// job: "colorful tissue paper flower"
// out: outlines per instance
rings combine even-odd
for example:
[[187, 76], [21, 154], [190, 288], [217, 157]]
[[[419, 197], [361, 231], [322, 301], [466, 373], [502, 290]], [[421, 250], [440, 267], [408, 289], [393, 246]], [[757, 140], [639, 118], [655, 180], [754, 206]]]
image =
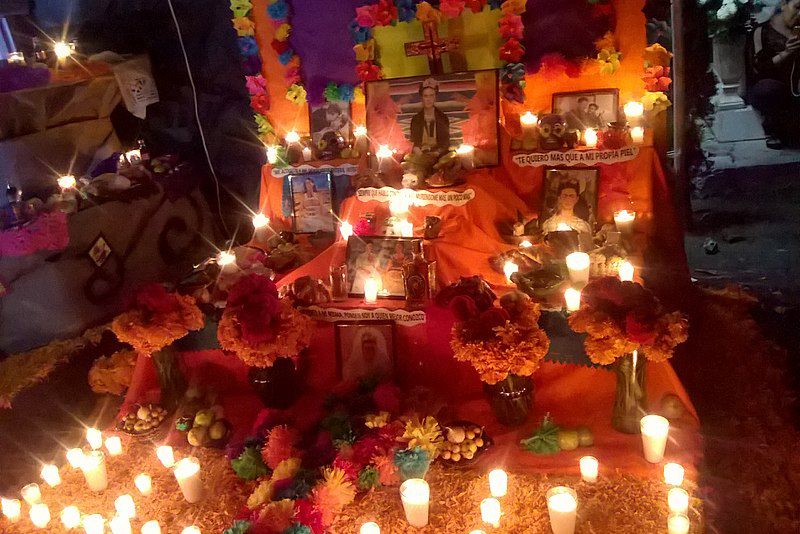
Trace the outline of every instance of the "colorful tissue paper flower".
[[354, 87], [353, 98], [353, 102], [360, 103], [362, 104], [365, 103], [365, 95], [363, 91], [363, 89], [360, 85]]
[[241, 478], [247, 480], [254, 480], [266, 474], [268, 469], [262, 460], [258, 450], [253, 447], [246, 447], [239, 457], [238, 457], [231, 462], [233, 468], [236, 474]]
[[367, 491], [380, 486], [380, 476], [378, 470], [373, 466], [367, 466], [360, 471], [357, 478], [357, 485], [359, 490]]
[[365, 425], [368, 428], [381, 428], [387, 425], [392, 414], [386, 411], [382, 411], [377, 414], [367, 414], [365, 417]]
[[268, 94], [264, 93], [256, 95], [251, 95], [251, 108], [256, 112], [260, 114], [265, 115], [269, 111], [270, 107], [270, 99]]
[[265, 78], [260, 74], [254, 76], [246, 76], [246, 86], [248, 91], [250, 95], [255, 95], [265, 93], [267, 89], [267, 82]]
[[526, 8], [526, 0], [506, 0], [502, 3], [501, 8], [503, 14], [507, 14], [520, 15], [525, 12]]
[[325, 527], [322, 521], [322, 516], [320, 512], [309, 499], [301, 499], [295, 502], [295, 514], [294, 518], [296, 522], [306, 526], [311, 529], [312, 534], [325, 534]]
[[353, 85], [349, 84], [340, 84], [339, 87], [339, 100], [346, 102], [352, 102], [354, 98], [354, 91], [355, 89]]
[[250, 36], [254, 35], [255, 26], [253, 21], [247, 17], [234, 17], [232, 21], [234, 28], [237, 32], [238, 36]]
[[369, 61], [368, 61], [358, 63], [356, 70], [359, 79], [363, 82], [380, 79], [382, 76], [381, 68], [374, 63]]
[[277, 481], [289, 478], [294, 477], [300, 468], [301, 464], [300, 458], [292, 457], [281, 461], [274, 470], [272, 476], [272, 480]]
[[441, 13], [428, 2], [424, 1], [418, 4], [417, 7], [416, 16], [419, 21], [423, 23], [435, 22], [439, 22], [441, 18]]
[[501, 82], [508, 84], [512, 84], [524, 79], [525, 75], [525, 66], [521, 63], [509, 63], [501, 68]]
[[339, 86], [335, 83], [331, 82], [327, 84], [324, 90], [323, 95], [326, 100], [330, 102], [339, 101], [340, 99], [339, 90]]
[[466, 5], [464, 0], [441, 0], [439, 7], [441, 13], [447, 17], [454, 18], [460, 16]]
[[267, 6], [267, 12], [271, 18], [277, 21], [281, 21], [285, 20], [288, 16], [289, 11], [289, 7], [285, 0], [278, 0], [273, 3]]
[[597, 50], [599, 51], [606, 48], [615, 48], [616, 44], [615, 37], [612, 31], [607, 32], [599, 39], [594, 43]]
[[581, 67], [580, 63], [568, 60], [558, 53], [545, 54], [541, 59], [539, 68], [537, 72], [542, 75], [547, 79], [552, 79], [559, 76], [563, 73], [572, 78], [578, 77], [581, 71]]
[[287, 85], [290, 86], [294, 84], [300, 84], [301, 80], [300, 70], [299, 66], [287, 66], [287, 69], [284, 75], [284, 79]]
[[241, 67], [244, 75], [258, 75], [261, 71], [262, 65], [260, 57], [258, 54], [253, 54], [255, 55], [243, 56], [241, 64]]
[[353, 42], [358, 43], [364, 42], [372, 37], [372, 31], [370, 27], [366, 27], [359, 25], [357, 21], [355, 19], [350, 23], [349, 28], [350, 34]]
[[250, 510], [254, 510], [272, 499], [273, 491], [273, 484], [271, 480], [263, 480], [250, 495], [247, 500], [246, 505]]
[[370, 39], [362, 43], [356, 44], [353, 48], [355, 55], [357, 61], [368, 61], [374, 59], [375, 46], [374, 39]]
[[257, 127], [259, 134], [263, 134], [274, 133], [274, 129], [268, 119], [263, 115], [259, 114], [255, 114], [254, 117]]
[[291, 27], [288, 23], [284, 23], [279, 25], [274, 34], [274, 39], [281, 41], [285, 41], [289, 36], [291, 32]]
[[376, 25], [376, 11], [377, 5], [368, 5], [356, 8], [356, 22], [360, 27], [370, 28]]
[[612, 75], [620, 68], [620, 58], [621, 54], [611, 47], [610, 49], [603, 49], [598, 53], [597, 60], [600, 66], [600, 73], [604, 75]]
[[255, 37], [250, 36], [237, 37], [237, 42], [239, 49], [241, 55], [246, 56], [258, 55], [258, 48], [257, 43]]
[[518, 62], [523, 56], [525, 49], [517, 39], [512, 38], [505, 42], [499, 49], [499, 56], [501, 60], [512, 62]]
[[646, 67], [657, 66], [669, 66], [671, 59], [674, 56], [660, 44], [656, 43], [646, 48], [643, 55], [643, 59]]
[[294, 504], [292, 500], [287, 499], [283, 499], [266, 504], [258, 513], [255, 523], [257, 530], [263, 529], [269, 532], [282, 532], [291, 526], [294, 513]]
[[521, 17], [518, 15], [509, 14], [503, 16], [500, 21], [499, 26], [500, 35], [506, 39], [514, 38], [521, 39], [524, 32], [524, 28]]
[[294, 51], [291, 49], [287, 49], [287, 50], [280, 54], [278, 60], [279, 58], [279, 62], [283, 65], [288, 65], [292, 60], [294, 55]]
[[374, 15], [377, 25], [386, 26], [391, 25], [396, 20], [398, 15], [396, 6], [394, 4], [393, 0], [380, 0], [378, 4], [375, 7]]
[[514, 84], [502, 84], [502, 95], [505, 100], [521, 103], [524, 103], [525, 99], [524, 89], [518, 85]]
[[311, 497], [314, 507], [320, 514], [323, 525], [327, 527], [331, 525], [336, 516], [343, 508], [354, 500], [356, 491], [354, 485], [347, 479], [345, 474], [341, 469], [335, 468], [324, 469], [323, 480], [312, 490]]
[[414, 0], [396, 0], [395, 2], [398, 12], [398, 20], [402, 22], [409, 22], [413, 21], [416, 17], [416, 5]]
[[667, 91], [672, 82], [671, 78], [669, 77], [670, 71], [670, 67], [656, 66], [645, 69], [645, 76], [641, 77], [645, 83], [645, 87], [647, 91], [657, 92], [662, 91]]
[[281, 54], [286, 51], [290, 49], [290, 44], [286, 41], [282, 41], [274, 39], [270, 43], [270, 45], [277, 54]]
[[407, 480], [411, 478], [424, 478], [430, 466], [431, 460], [431, 456], [426, 450], [421, 447], [413, 447], [415, 448], [396, 451], [394, 455], [394, 463], [397, 467], [401, 480]]
[[252, 5], [250, 0], [230, 0], [230, 7], [235, 17], [246, 17], [252, 9]]
[[473, 13], [477, 13], [481, 12], [486, 4], [486, 0], [466, 0], [466, 5]]
[[394, 454], [375, 457], [373, 458], [372, 462], [378, 471], [379, 477], [379, 481], [382, 486], [394, 486], [400, 483], [399, 469], [394, 462]]
[[667, 109], [671, 104], [670, 100], [664, 92], [647, 92], [641, 100], [645, 111], [651, 112], [657, 114]]
[[308, 526], [299, 522], [295, 522], [288, 528], [280, 534], [318, 534], [317, 532]]
[[285, 425], [280, 425], [273, 428], [270, 432], [266, 443], [262, 450], [262, 457], [267, 466], [275, 470], [283, 461], [288, 460], [296, 456], [297, 452], [294, 448], [294, 444], [298, 440], [297, 432]]

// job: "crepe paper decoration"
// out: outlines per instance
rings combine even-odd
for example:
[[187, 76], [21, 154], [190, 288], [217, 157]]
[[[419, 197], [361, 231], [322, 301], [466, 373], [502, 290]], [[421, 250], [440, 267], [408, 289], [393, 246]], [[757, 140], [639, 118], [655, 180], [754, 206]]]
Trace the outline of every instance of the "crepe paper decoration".
[[370, 61], [359, 62], [356, 68], [357, 74], [360, 80], [363, 82], [380, 79], [382, 76], [381, 68], [374, 63]]
[[466, 107], [469, 112], [469, 117], [462, 125], [462, 132], [464, 143], [477, 147], [485, 148], [493, 148], [496, 144], [495, 126], [496, 122], [496, 107], [495, 90], [490, 91], [477, 91], [467, 104]]
[[416, 5], [414, 0], [396, 0], [395, 4], [397, 8], [398, 12], [398, 20], [401, 22], [409, 22], [413, 21], [416, 17]]
[[267, 83], [265, 78], [260, 74], [254, 76], [246, 76], [246, 86], [250, 95], [255, 95], [262, 94], [266, 93], [267, 89]]
[[285, 75], [285, 81], [289, 87], [294, 84], [298, 84], [301, 82], [301, 78], [299, 65], [292, 65], [292, 61], [287, 65], [287, 69]]
[[427, 23], [434, 22], [438, 23], [441, 19], [441, 12], [435, 8], [427, 1], [423, 1], [417, 5], [416, 16], [419, 21], [423, 23]]
[[430, 454], [424, 449], [420, 447], [409, 449], [396, 451], [394, 455], [394, 463], [397, 467], [401, 480], [407, 480], [411, 478], [424, 478], [429, 468], [431, 461]]
[[645, 90], [654, 92], [667, 91], [672, 82], [671, 78], [669, 77], [670, 71], [669, 67], [658, 66], [645, 69], [645, 76], [641, 77], [645, 84]]
[[294, 51], [291, 49], [287, 49], [287, 50], [280, 54], [279, 57], [279, 62], [284, 66], [289, 64], [292, 60], [294, 56]]
[[384, 26], [393, 24], [397, 18], [397, 9], [392, 0], [380, 0], [374, 7], [374, 11], [373, 13], [376, 21], [376, 25], [380, 25]]
[[466, 0], [465, 4], [473, 13], [477, 13], [481, 12], [486, 4], [486, 0]]
[[274, 133], [274, 129], [269, 121], [266, 116], [259, 114], [255, 114], [255, 120], [258, 130], [259, 134], [270, 134]]
[[526, 8], [526, 0], [506, 0], [502, 3], [501, 8], [502, 12], [506, 15], [510, 14], [515, 15], [520, 15], [525, 12]]
[[285, 0], [278, 0], [273, 3], [267, 6], [267, 12], [272, 19], [276, 21], [283, 21], [287, 19], [289, 12], [289, 7]]
[[251, 12], [252, 6], [250, 0], [230, 0], [230, 6], [231, 10], [236, 18], [241, 17], [246, 17]]
[[499, 50], [500, 58], [505, 61], [514, 62], [520, 61], [524, 53], [525, 49], [516, 38], [511, 38], [502, 45]]
[[654, 114], [658, 114], [670, 107], [671, 103], [666, 94], [662, 92], [647, 92], [641, 100], [645, 111]]
[[289, 36], [291, 32], [291, 26], [287, 23], [282, 23], [276, 30], [274, 34], [274, 39], [281, 41], [285, 41]]
[[254, 36], [245, 36], [237, 38], [237, 42], [241, 55], [246, 56], [252, 56], [258, 54], [258, 47]]
[[600, 73], [604, 75], [612, 75], [620, 68], [620, 60], [621, 54], [613, 48], [608, 49], [603, 49], [598, 53], [597, 60], [600, 66]]
[[643, 56], [645, 67], [660, 66], [669, 66], [671, 59], [673, 55], [661, 45], [657, 43], [645, 48]]
[[305, 525], [298, 522], [295, 523], [285, 530], [284, 530], [282, 534], [315, 534], [316, 531], [314, 531], [309, 527]]
[[262, 476], [266, 475], [268, 471], [266, 466], [262, 460], [260, 452], [255, 447], [246, 447], [239, 457], [231, 461], [234, 472], [241, 478], [247, 480], [254, 480]]
[[355, 95], [355, 89], [353, 85], [349, 84], [341, 84], [339, 87], [339, 97], [341, 101], [348, 102], [353, 102]]
[[453, 18], [460, 16], [466, 5], [464, 0], [440, 0], [439, 8], [442, 14], [448, 17]]
[[224, 530], [222, 534], [246, 534], [250, 528], [253, 522], [246, 520], [237, 520], [233, 522], [232, 526]]
[[254, 32], [255, 26], [253, 21], [246, 17], [234, 17], [232, 21], [234, 28], [237, 32], [238, 36], [253, 36]]
[[340, 97], [339, 88], [337, 84], [330, 82], [325, 88], [323, 95], [327, 101], [337, 101], [341, 100]]
[[270, 432], [265, 445], [262, 450], [262, 458], [271, 469], [277, 469], [282, 462], [289, 460], [295, 457], [297, 451], [293, 447], [298, 438], [297, 432], [285, 425], [280, 425], [273, 428]]
[[359, 26], [369, 28], [373, 27], [377, 24], [376, 15], [376, 5], [368, 5], [356, 8], [356, 22]]
[[350, 32], [352, 38], [355, 43], [360, 43], [372, 38], [372, 32], [371, 28], [359, 25], [357, 21], [353, 20], [350, 24], [349, 28]]
[[613, 32], [607, 31], [599, 40], [595, 41], [595, 45], [598, 51], [607, 48], [616, 48], [616, 41]]
[[357, 478], [357, 485], [360, 490], [370, 490], [380, 486], [380, 479], [378, 469], [373, 466], [367, 466], [360, 471]]
[[251, 104], [251, 108], [257, 113], [264, 115], [269, 111], [270, 107], [270, 99], [269, 94], [263, 93], [256, 95], [252, 95], [250, 100]]
[[581, 71], [581, 65], [575, 61], [567, 60], [563, 55], [556, 53], [552, 53], [542, 57], [539, 67], [537, 71], [547, 79], [552, 79], [566, 73], [568, 77], [574, 78], [579, 76]]
[[374, 39], [371, 39], [355, 45], [353, 48], [355, 54], [356, 60], [360, 62], [365, 61], [373, 60], [375, 51], [375, 44]]
[[510, 14], [502, 17], [499, 24], [500, 33], [502, 37], [508, 39], [512, 38], [521, 39], [523, 35], [524, 28], [521, 16]]

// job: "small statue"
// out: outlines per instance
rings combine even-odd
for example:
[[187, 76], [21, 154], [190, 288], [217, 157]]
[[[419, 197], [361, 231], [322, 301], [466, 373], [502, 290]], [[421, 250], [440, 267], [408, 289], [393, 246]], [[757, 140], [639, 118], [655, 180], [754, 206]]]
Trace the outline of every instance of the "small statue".
[[561, 114], [546, 114], [540, 118], [538, 124], [540, 140], [540, 149], [545, 150], [560, 150], [565, 144], [564, 135], [566, 131], [566, 124]]

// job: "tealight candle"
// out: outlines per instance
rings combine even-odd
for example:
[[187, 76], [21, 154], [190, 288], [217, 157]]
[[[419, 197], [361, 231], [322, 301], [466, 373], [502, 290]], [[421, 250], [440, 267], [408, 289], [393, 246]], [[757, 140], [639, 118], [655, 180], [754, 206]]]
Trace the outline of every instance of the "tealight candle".
[[286, 143], [289, 144], [298, 143], [300, 140], [300, 136], [296, 131], [292, 130], [286, 134], [285, 139]]
[[413, 237], [413, 225], [409, 220], [404, 220], [397, 223], [398, 230], [402, 237]]
[[161, 530], [160, 527], [159, 522], [155, 520], [151, 520], [143, 524], [141, 528], [141, 534], [161, 534]]
[[644, 114], [644, 109], [643, 104], [639, 101], [629, 101], [624, 105], [623, 109], [626, 119], [630, 120], [639, 118]]
[[172, 447], [167, 445], [162, 445], [157, 448], [156, 453], [158, 458], [164, 467], [171, 468], [175, 463], [174, 455]]
[[525, 113], [520, 116], [520, 124], [526, 129], [536, 125], [538, 121], [538, 117], [530, 111], [526, 111]]
[[376, 156], [381, 159], [392, 158], [393, 154], [392, 150], [386, 145], [380, 145], [376, 152]]
[[580, 309], [581, 297], [581, 291], [573, 288], [566, 288], [564, 295], [567, 312], [572, 312], [576, 311]]
[[553, 534], [573, 534], [575, 529], [577, 502], [577, 494], [573, 489], [563, 486], [551, 488], [546, 495], [548, 507], [549, 517]]
[[136, 476], [134, 480], [134, 484], [142, 495], [150, 495], [152, 488], [152, 478], [147, 474], [143, 473]]
[[584, 139], [585, 145], [589, 148], [596, 148], [598, 141], [598, 134], [596, 130], [592, 128], [587, 128], [584, 133]]
[[86, 437], [87, 441], [92, 449], [95, 450], [102, 448], [103, 442], [102, 433], [97, 429], [92, 427], [87, 429], [86, 433]]
[[353, 226], [347, 221], [342, 221], [340, 225], [340, 233], [344, 241], [347, 241], [353, 234]]
[[22, 487], [21, 494], [23, 498], [29, 505], [33, 505], [41, 501], [41, 492], [39, 487], [37, 483], [32, 483]]
[[690, 522], [688, 516], [684, 514], [670, 514], [667, 521], [668, 527], [668, 534], [688, 534], [690, 526]]
[[80, 526], [81, 520], [79, 509], [75, 506], [69, 506], [64, 508], [60, 514], [60, 518], [63, 525], [66, 529], [71, 529], [76, 528]]
[[427, 525], [428, 521], [430, 490], [428, 483], [422, 479], [408, 479], [400, 486], [400, 494], [407, 522], [412, 526], [419, 528]]
[[175, 464], [174, 473], [179, 486], [187, 502], [191, 503], [195, 503], [201, 500], [204, 494], [204, 489], [200, 474], [200, 465], [198, 459], [194, 457], [189, 457], [181, 460]]
[[201, 532], [199, 528], [194, 526], [190, 526], [183, 529], [181, 534], [201, 534]]
[[359, 532], [361, 534], [380, 534], [380, 527], [374, 522], [367, 522], [362, 525]]
[[467, 144], [462, 144], [456, 149], [456, 153], [459, 158], [462, 167], [466, 170], [472, 170], [474, 167], [474, 146]]
[[268, 239], [269, 235], [269, 223], [270, 221], [268, 217], [262, 213], [259, 212], [253, 216], [252, 221], [254, 229], [254, 239], [260, 242], [264, 242]]
[[501, 516], [501, 509], [499, 501], [495, 498], [486, 498], [481, 501], [480, 507], [482, 520], [483, 522], [491, 525], [496, 528], [499, 527], [500, 518]]
[[583, 252], [574, 252], [566, 256], [566, 262], [568, 269], [570, 278], [573, 284], [580, 285], [588, 284], [590, 272], [590, 259], [589, 255]]
[[121, 516], [115, 516], [110, 520], [109, 524], [112, 534], [131, 534], [131, 527], [129, 518]]
[[309, 147], [304, 147], [302, 151], [302, 154], [304, 161], [310, 161], [313, 157], [313, 153], [311, 148]]
[[669, 429], [669, 422], [666, 418], [656, 415], [647, 415], [642, 418], [640, 422], [640, 426], [643, 445], [643, 449], [646, 460], [651, 463], [658, 463], [663, 460]]
[[628, 261], [624, 261], [620, 263], [618, 270], [619, 279], [622, 281], [627, 281], [632, 282], [634, 278], [634, 268], [632, 264]]
[[631, 129], [631, 137], [632, 141], [636, 144], [642, 144], [644, 141], [644, 128], [640, 126], [636, 126]]
[[3, 515], [11, 522], [16, 522], [19, 520], [21, 512], [21, 504], [20, 500], [16, 499], [10, 499], [2, 498], [0, 501], [0, 506], [1, 506]]
[[110, 456], [117, 456], [122, 454], [122, 445], [121, 440], [119, 436], [112, 436], [106, 439], [105, 444], [107, 450]]
[[105, 521], [102, 515], [98, 514], [93, 514], [82, 517], [82, 524], [85, 534], [103, 534]]
[[685, 470], [680, 464], [674, 463], [667, 463], [664, 467], [664, 480], [667, 485], [676, 486], [681, 486], [683, 482]]
[[372, 304], [376, 303], [377, 299], [378, 287], [378, 283], [377, 279], [373, 277], [370, 277], [365, 280], [364, 287], [364, 299], [366, 303]]
[[58, 467], [52, 464], [44, 465], [40, 473], [43, 480], [51, 487], [55, 487], [61, 483], [61, 479]]
[[72, 448], [67, 451], [66, 456], [67, 460], [72, 468], [79, 468], [83, 457], [83, 453], [82, 449], [78, 448]]
[[519, 271], [519, 266], [515, 263], [511, 261], [506, 261], [503, 269], [508, 283], [512, 283], [511, 276]]
[[670, 512], [675, 513], [685, 513], [688, 511], [689, 503], [689, 497], [688, 492], [680, 488], [671, 488], [668, 493], [668, 504]]
[[356, 125], [353, 131], [354, 135], [358, 138], [363, 137], [367, 135], [367, 128], [363, 125]]
[[632, 235], [636, 212], [625, 210], [621, 210], [614, 213], [614, 217], [615, 225], [618, 231], [625, 236], [629, 236]]
[[39, 528], [45, 528], [49, 522], [51, 518], [49, 510], [46, 504], [38, 503], [31, 506], [29, 513], [30, 519], [35, 526]]
[[128, 494], [124, 494], [119, 497], [115, 500], [115, 509], [118, 516], [128, 518], [132, 518], [136, 516], [135, 504], [132, 497]]
[[507, 492], [507, 485], [508, 477], [506, 472], [501, 469], [495, 469], [490, 471], [488, 476], [491, 496], [494, 497], [504, 497]]
[[65, 175], [61, 176], [57, 179], [57, 182], [62, 191], [76, 187], [76, 180], [74, 175]]
[[217, 264], [221, 267], [221, 271], [228, 274], [233, 273], [237, 271], [238, 267], [236, 263], [236, 255], [229, 251], [220, 251], [217, 256]]
[[274, 145], [270, 145], [266, 147], [266, 151], [267, 159], [270, 164], [275, 164], [278, 159], [278, 147]]
[[590, 456], [582, 456], [579, 461], [581, 476], [583, 481], [593, 483], [597, 481], [599, 469], [599, 463], [596, 457]]
[[105, 454], [101, 451], [96, 450], [85, 454], [82, 460], [81, 468], [88, 486], [91, 491], [97, 492], [105, 490], [108, 484], [107, 470], [105, 463]]
[[408, 213], [409, 207], [409, 199], [402, 195], [399, 195], [392, 197], [389, 203], [389, 209], [392, 216], [397, 217], [402, 217]]
[[58, 41], [53, 44], [53, 50], [58, 60], [63, 60], [71, 56], [72, 52], [72, 49], [68, 43], [62, 41]]

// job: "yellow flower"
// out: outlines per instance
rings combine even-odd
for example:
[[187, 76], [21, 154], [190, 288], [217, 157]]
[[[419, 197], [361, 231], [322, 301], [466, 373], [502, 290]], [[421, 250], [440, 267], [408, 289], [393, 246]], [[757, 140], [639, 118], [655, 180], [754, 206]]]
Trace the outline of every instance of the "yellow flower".
[[511, 14], [516, 15], [520, 15], [525, 12], [526, 8], [526, 0], [505, 0], [501, 6], [502, 12], [505, 15]]
[[599, 39], [595, 42], [595, 46], [597, 50], [607, 49], [605, 48], [614, 49], [615, 47], [615, 38], [613, 32], [608, 31], [603, 37]]
[[280, 462], [272, 473], [272, 480], [280, 480], [292, 477], [298, 472], [302, 461], [298, 458], [290, 458]]
[[382, 411], [378, 414], [370, 414], [366, 415], [366, 419], [365, 424], [368, 428], [381, 428], [387, 425], [390, 417], [390, 412]]
[[610, 48], [604, 48], [598, 53], [597, 60], [600, 65], [600, 73], [604, 75], [610, 75], [615, 73], [618, 69], [620, 65], [620, 58], [621, 54], [612, 47]]
[[232, 21], [234, 28], [239, 36], [250, 36], [254, 35], [254, 22], [247, 17], [234, 17]]
[[248, 498], [246, 505], [247, 505], [248, 509], [253, 510], [272, 499], [273, 488], [271, 480], [263, 480]]
[[647, 92], [641, 101], [645, 111], [649, 111], [655, 114], [657, 114], [665, 110], [672, 105], [666, 94], [662, 92]]
[[278, 41], [284, 41], [288, 38], [291, 31], [291, 26], [287, 23], [282, 23], [275, 31], [274, 38]]
[[286, 95], [286, 99], [293, 103], [297, 105], [303, 105], [306, 101], [307, 92], [303, 86], [296, 84], [292, 84], [287, 90]]
[[433, 416], [428, 416], [421, 421], [418, 416], [413, 416], [406, 424], [405, 431], [402, 439], [408, 440], [408, 448], [420, 447], [426, 450], [429, 454], [432, 460], [438, 456], [438, 449], [443, 440], [443, 436], [437, 420]]
[[365, 101], [365, 96], [363, 90], [361, 86], [356, 86], [354, 90], [354, 102], [361, 103], [363, 104]]
[[643, 56], [646, 67], [659, 66], [668, 66], [673, 55], [661, 45], [657, 43], [645, 48]]
[[368, 61], [374, 59], [374, 39], [370, 39], [362, 43], [357, 44], [353, 47], [354, 53], [355, 51], [356, 60], [360, 62], [364, 61]]
[[417, 5], [416, 17], [419, 21], [423, 23], [430, 22], [439, 22], [441, 18], [441, 13], [428, 2], [424, 1]]

